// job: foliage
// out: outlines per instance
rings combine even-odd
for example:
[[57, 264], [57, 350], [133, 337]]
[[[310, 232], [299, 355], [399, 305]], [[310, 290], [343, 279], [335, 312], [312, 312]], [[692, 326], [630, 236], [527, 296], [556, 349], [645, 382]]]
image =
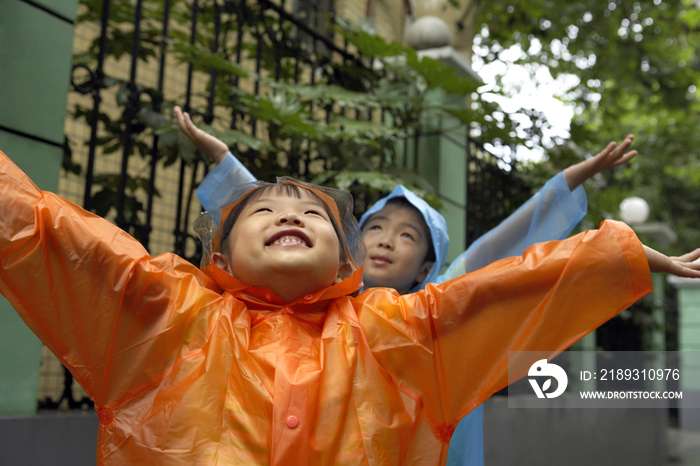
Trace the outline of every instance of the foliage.
[[[700, 242], [700, 218], [697, 214], [700, 203], [700, 166], [697, 149], [700, 145], [698, 85], [700, 61], [696, 52], [700, 43], [700, 11], [692, 1], [642, 0], [631, 2], [615, 0], [605, 2], [553, 0], [513, 0], [506, 2], [479, 2], [477, 28], [480, 32], [477, 50], [485, 62], [497, 61], [512, 46], [519, 45], [523, 51], [517, 63], [525, 65], [534, 72], [538, 66], [546, 66], [554, 77], [566, 74], [576, 76], [579, 80], [564, 97], [576, 107], [576, 115], [571, 126], [569, 141], [559, 140], [559, 150], [550, 151], [550, 162], [560, 169], [578, 160], [580, 156], [567, 148], [578, 146], [585, 153], [597, 153], [611, 140], [619, 141], [631, 132], [636, 137], [634, 147], [641, 153], [632, 163], [597, 178], [590, 183], [587, 227], [595, 226], [604, 218], [616, 215], [620, 201], [631, 195], [639, 195], [650, 202], [652, 221], [668, 222], [679, 234], [679, 242], [665, 251], [675, 253], [695, 248]], [[661, 247], [651, 238], [643, 238], [652, 246]]]
[[[513, 148], [516, 144], [538, 147], [548, 124], [538, 109], [522, 109], [510, 114], [484, 96], [473, 82], [433, 59], [418, 60], [415, 50], [385, 40], [365, 28], [340, 19], [333, 27], [359, 55], [340, 60], [320, 53], [315, 55], [313, 84], [293, 77], [310, 73], [308, 60], [295, 70], [295, 57], [310, 55], [309, 41], [288, 21], [281, 25], [277, 14], [262, 2], [247, 2], [244, 10], [238, 1], [223, 1], [218, 47], [214, 47], [214, 7], [200, 5], [196, 40], [190, 41], [191, 3], [178, 0], [172, 2], [167, 53], [201, 73], [213, 76], [216, 107], [236, 111], [233, 124], [214, 115], [211, 109], [197, 109], [202, 126], [227, 142], [255, 175], [265, 180], [281, 172], [342, 186], [371, 199], [400, 181], [423, 191], [431, 203], [439, 204], [434, 189], [397, 154], [397, 141], [422, 131], [429, 116], [450, 116], [468, 125], [479, 147]], [[556, 147], [548, 147], [549, 160], [543, 164], [511, 163], [525, 185], [540, 186], [553, 172], [578, 161], [583, 153], [596, 153], [611, 140], [621, 140], [628, 132], [636, 135], [635, 147], [642, 152], [633, 163], [597, 177], [589, 183], [589, 215], [583, 225], [592, 228], [603, 218], [615, 215], [620, 201], [626, 196], [642, 194], [651, 204], [653, 220], [670, 222], [681, 238], [671, 253], [689, 249], [700, 241], [698, 139], [697, 56], [699, 12], [692, 2], [655, 0], [595, 2], [569, 2], [565, 0], [514, 0], [477, 3], [477, 53], [486, 63], [501, 60], [502, 53], [517, 44], [525, 51], [517, 61], [533, 71], [545, 65], [555, 77], [565, 74], [578, 76], [578, 82], [565, 97], [578, 108], [567, 140], [556, 140]], [[160, 156], [167, 166], [182, 158], [190, 164], [203, 157], [176, 131], [168, 115], [173, 105], [183, 103], [184, 97], [165, 103], [157, 91], [108, 76], [102, 82], [103, 88], [114, 89], [123, 112], [116, 118], [103, 112], [98, 117], [103, 131], [97, 141], [104, 154], [122, 154], [126, 118], [130, 118], [132, 141], [126, 153], [148, 158], [151, 136], [160, 136]], [[134, 4], [127, 0], [111, 1], [107, 56], [116, 59], [128, 57], [132, 48]], [[142, 63], [160, 56], [163, 4], [153, 0], [143, 2], [138, 58]], [[83, 0], [79, 22], [99, 22], [102, 0]], [[242, 41], [242, 61], [260, 59], [260, 72], [256, 74], [236, 63], [237, 37], [242, 28], [244, 37], [261, 39]], [[438, 89], [472, 97], [470, 106], [440, 102], [430, 97]], [[75, 56], [75, 61], [95, 66], [100, 38], [96, 38], [87, 53]], [[263, 90], [262, 96], [241, 88], [241, 79], [256, 80]], [[72, 115], [91, 123], [92, 112], [77, 106]], [[128, 195], [134, 197], [144, 184], [127, 180]], [[445, 2], [445, 8], [465, 8], [467, 0]], [[67, 151], [65, 169], [78, 170]], [[255, 135], [248, 131], [254, 122], [259, 127]], [[101, 189], [111, 191], [113, 184], [101, 184]], [[281, 31], [289, 40], [279, 41]], [[496, 87], [490, 93], [506, 92]]]
[[[678, 233], [679, 241], [671, 246], [664, 246], [650, 237], [640, 237], [644, 242], [669, 254], [678, 254], [700, 246], [700, 161], [699, 102], [700, 60], [697, 50], [700, 43], [700, 12], [696, 2], [688, 0], [585, 1], [549, 0], [510, 0], [493, 2], [477, 1], [475, 53], [486, 63], [501, 61], [517, 45], [522, 51], [515, 63], [524, 65], [533, 76], [539, 68], [546, 67], [554, 78], [566, 75], [577, 77], [576, 82], [562, 98], [574, 105], [577, 110], [567, 140], [558, 139], [555, 147], [547, 147], [548, 161], [538, 166], [524, 168], [522, 176], [529, 177], [533, 167], [537, 173], [545, 166], [561, 169], [580, 160], [583, 154], [596, 154], [612, 140], [620, 141], [628, 134], [635, 134], [634, 146], [640, 153], [630, 164], [602, 173], [587, 183], [589, 213], [580, 228], [595, 228], [602, 219], [618, 216], [618, 206], [624, 198], [635, 195], [645, 198], [651, 207], [650, 221], [666, 222]], [[654, 306], [648, 301], [635, 306], [635, 312], [619, 318], [613, 333], [619, 337], [620, 328], [627, 326], [648, 330]], [[548, 124], [541, 117], [534, 115], [541, 125]], [[466, 0], [461, 0], [459, 8], [465, 8]]]
[[[437, 208], [442, 203], [434, 188], [403, 160], [396, 143], [422, 132], [427, 118], [451, 117], [475, 126], [483, 138], [497, 144], [512, 145], [520, 141], [513, 130], [517, 123], [507, 117], [494, 117], [497, 107], [480, 99], [475, 81], [430, 58], [419, 59], [414, 49], [386, 41], [369, 30], [338, 18], [331, 30], [348, 42], [349, 50], [359, 52], [341, 57], [339, 52], [312, 54], [308, 39], [290, 22], [281, 23], [278, 14], [266, 3], [225, 1], [217, 12], [211, 4], [199, 5], [196, 39], [192, 40], [189, 32], [193, 15], [189, 1], [172, 1], [166, 53], [210, 78], [207, 89], [214, 89], [214, 107], [190, 109], [198, 125], [222, 139], [259, 179], [269, 179], [281, 173], [350, 190], [358, 199], [358, 209], [392, 190], [399, 182], [410, 187]], [[185, 96], [166, 102], [157, 90], [108, 76], [101, 83], [102, 89], [113, 89], [122, 112], [116, 117], [103, 112], [98, 116], [102, 131], [97, 141], [103, 155], [124, 153], [123, 142], [129, 127], [131, 142], [126, 152], [129, 156], [150, 157], [152, 137], [159, 136], [158, 156], [166, 166], [181, 160], [191, 164], [205, 159], [176, 128], [169, 115], [174, 105], [184, 105]], [[128, 58], [133, 46], [135, 5], [130, 0], [111, 0], [106, 59]], [[138, 59], [141, 64], [160, 57], [163, 4], [154, 0], [143, 1]], [[93, 200], [94, 210], [103, 214], [115, 205], [117, 185], [115, 176], [98, 177], [94, 181], [99, 189]], [[138, 193], [146, 189], [143, 180], [128, 178], [126, 184], [128, 215], [127, 224], [140, 224]], [[99, 22], [103, 1], [83, 0], [78, 22]], [[97, 36], [86, 53], [75, 55], [74, 61], [95, 67], [100, 44]], [[465, 109], [464, 101], [454, 103], [434, 98], [436, 91], [466, 96], [474, 93], [475, 105]], [[237, 63], [238, 37], [243, 37], [240, 63], [250, 63], [259, 58], [260, 66], [258, 73]], [[92, 111], [77, 105], [71, 115], [92, 125]], [[241, 81], [256, 82], [261, 93], [253, 92], [250, 86], [240, 86]], [[215, 16], [220, 15], [218, 42], [214, 40]], [[67, 152], [65, 168], [76, 170]], [[232, 122], [220, 116], [234, 114]], [[312, 72], [315, 80], [307, 81]]]

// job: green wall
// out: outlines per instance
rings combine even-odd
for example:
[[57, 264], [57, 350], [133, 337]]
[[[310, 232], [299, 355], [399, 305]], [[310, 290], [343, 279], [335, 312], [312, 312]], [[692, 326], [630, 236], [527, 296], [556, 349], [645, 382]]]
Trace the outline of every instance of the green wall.
[[[41, 189], [57, 191], [62, 151], [67, 92], [69, 88], [74, 23], [78, 0], [34, 0], [30, 3], [19, 0], [2, 0], [0, 11], [0, 114], [0, 149], [24, 170]], [[13, 415], [30, 414], [36, 412], [41, 343], [27, 328], [4, 298], [0, 297], [0, 415]]]
[[[668, 281], [677, 288], [678, 304], [678, 326], [679, 336], [678, 349], [682, 352], [688, 352], [681, 357], [681, 370], [682, 376], [680, 384], [681, 389], [700, 393], [700, 362], [698, 358], [700, 350], [700, 279], [683, 278], [671, 276]], [[694, 413], [692, 417], [697, 417]]]
[[[462, 124], [455, 118], [443, 116], [424, 121], [426, 131], [440, 134], [422, 136], [419, 142], [419, 159], [418, 164], [419, 172], [436, 188], [443, 199], [443, 207], [441, 211], [446, 220], [450, 241], [450, 245], [447, 258], [448, 264], [466, 249], [466, 221], [467, 185], [466, 126]], [[445, 103], [451, 100], [456, 107], [463, 106], [465, 102], [463, 97], [447, 94], [442, 91], [438, 90], [433, 92], [430, 98], [437, 102]]]

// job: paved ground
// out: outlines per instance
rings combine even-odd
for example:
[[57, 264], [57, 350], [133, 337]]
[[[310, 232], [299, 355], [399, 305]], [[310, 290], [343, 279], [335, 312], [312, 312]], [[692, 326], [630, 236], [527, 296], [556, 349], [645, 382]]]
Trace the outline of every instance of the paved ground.
[[665, 466], [700, 466], [700, 432], [694, 431], [682, 430], [675, 428], [670, 428], [668, 440], [668, 453], [669, 458]]

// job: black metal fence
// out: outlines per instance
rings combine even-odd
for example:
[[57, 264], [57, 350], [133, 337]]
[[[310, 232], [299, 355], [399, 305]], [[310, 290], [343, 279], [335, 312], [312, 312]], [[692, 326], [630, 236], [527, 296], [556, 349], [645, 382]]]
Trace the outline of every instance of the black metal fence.
[[[334, 1], [297, 2], [293, 5], [265, 0], [165, 0], [161, 2], [104, 0], [83, 0], [76, 28], [73, 74], [66, 129], [67, 143], [60, 194], [108, 218], [135, 236], [151, 253], [174, 252], [197, 263], [201, 250], [189, 225], [201, 209], [193, 193], [211, 163], [188, 151], [176, 134], [154, 130], [169, 122], [161, 114], [171, 111], [172, 103], [178, 103], [201, 124], [216, 125], [267, 140], [275, 135], [254, 115], [244, 114], [239, 88], [263, 100], [270, 93], [256, 77], [265, 75], [277, 82], [335, 84], [354, 91], [362, 91], [359, 78], [348, 73], [348, 62], [366, 76], [376, 72], [371, 61], [364, 58], [335, 32]], [[465, 157], [469, 156], [468, 194], [467, 213], [467, 244], [497, 224], [531, 194], [528, 186], [523, 186], [475, 143], [464, 140]], [[238, 140], [229, 145], [254, 174], [276, 170], [302, 178], [309, 178], [315, 163], [325, 169], [332, 168], [333, 159], [315, 157], [320, 148], [307, 143], [290, 144], [284, 152], [264, 162], [256, 158], [256, 148]], [[79, 409], [93, 406], [65, 369], [47, 353], [43, 363], [40, 409]], [[356, 107], [343, 108], [336, 102], [310, 109], [322, 120], [335, 111], [359, 120], [384, 120], [383, 109]], [[410, 131], [400, 135], [395, 161], [408, 168], [417, 161], [420, 132]], [[208, 60], [218, 56], [235, 65], [234, 72], [222, 78], [221, 66], [208, 66], [208, 61], [183, 60], [189, 53], [187, 46], [209, 49]], [[359, 214], [373, 199], [360, 192], [358, 198]], [[172, 52], [174, 37], [181, 45], [177, 54]], [[249, 76], [235, 74], [239, 68], [250, 72]]]
[[469, 245], [481, 236], [495, 227], [529, 199], [532, 194], [532, 187], [527, 185], [523, 180], [515, 175], [517, 171], [514, 162], [508, 163], [486, 151], [481, 144], [474, 140], [470, 140], [468, 153], [467, 190], [467, 213], [466, 244]]

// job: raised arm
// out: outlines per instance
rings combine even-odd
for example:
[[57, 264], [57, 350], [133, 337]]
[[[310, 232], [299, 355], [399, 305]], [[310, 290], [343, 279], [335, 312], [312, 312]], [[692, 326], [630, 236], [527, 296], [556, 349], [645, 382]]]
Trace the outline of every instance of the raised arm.
[[645, 250], [629, 227], [618, 222], [605, 221], [599, 230], [587, 231], [566, 240], [537, 244], [527, 249], [523, 256], [504, 259], [478, 271], [439, 285], [428, 285], [424, 291], [403, 296], [380, 289], [362, 293], [358, 301], [387, 302], [375, 312], [360, 310], [360, 322], [368, 336], [373, 353], [381, 366], [409, 393], [413, 393], [440, 430], [454, 427], [460, 418], [508, 383], [508, 351], [546, 351], [556, 355], [652, 290], [648, 261]]
[[233, 156], [224, 142], [196, 127], [188, 114], [176, 106], [174, 112], [179, 128], [197, 148], [211, 158], [217, 164], [205, 177], [196, 190], [196, 194], [205, 210], [211, 210], [222, 207], [225, 197], [233, 186], [257, 180], [240, 161]]
[[627, 152], [634, 139], [634, 135], [628, 135], [618, 147], [615, 141], [609, 143], [607, 147], [601, 152], [595, 156], [573, 165], [564, 170], [565, 177], [569, 188], [573, 191], [585, 181], [600, 172], [606, 169], [618, 166], [627, 162], [637, 155], [637, 150]]
[[630, 134], [619, 146], [613, 141], [604, 150], [595, 156], [569, 167], [548, 181], [543, 188], [500, 224], [477, 240], [451, 264], [447, 271], [438, 280], [443, 282], [483, 267], [499, 259], [520, 255], [528, 247], [538, 242], [560, 240], [566, 237], [587, 213], [587, 201], [582, 182], [601, 171], [627, 162], [636, 155], [637, 151], [628, 151], [633, 139]]
[[217, 307], [212, 304], [221, 299], [214, 284], [196, 268], [174, 255], [165, 255], [151, 258], [141, 245], [121, 229], [54, 194], [41, 191], [0, 151], [0, 292], [7, 298], [29, 327], [69, 369], [98, 405], [118, 403], [156, 382], [169, 368], [173, 354], [185, 354], [202, 346], [206, 333], [203, 329], [216, 318]]

